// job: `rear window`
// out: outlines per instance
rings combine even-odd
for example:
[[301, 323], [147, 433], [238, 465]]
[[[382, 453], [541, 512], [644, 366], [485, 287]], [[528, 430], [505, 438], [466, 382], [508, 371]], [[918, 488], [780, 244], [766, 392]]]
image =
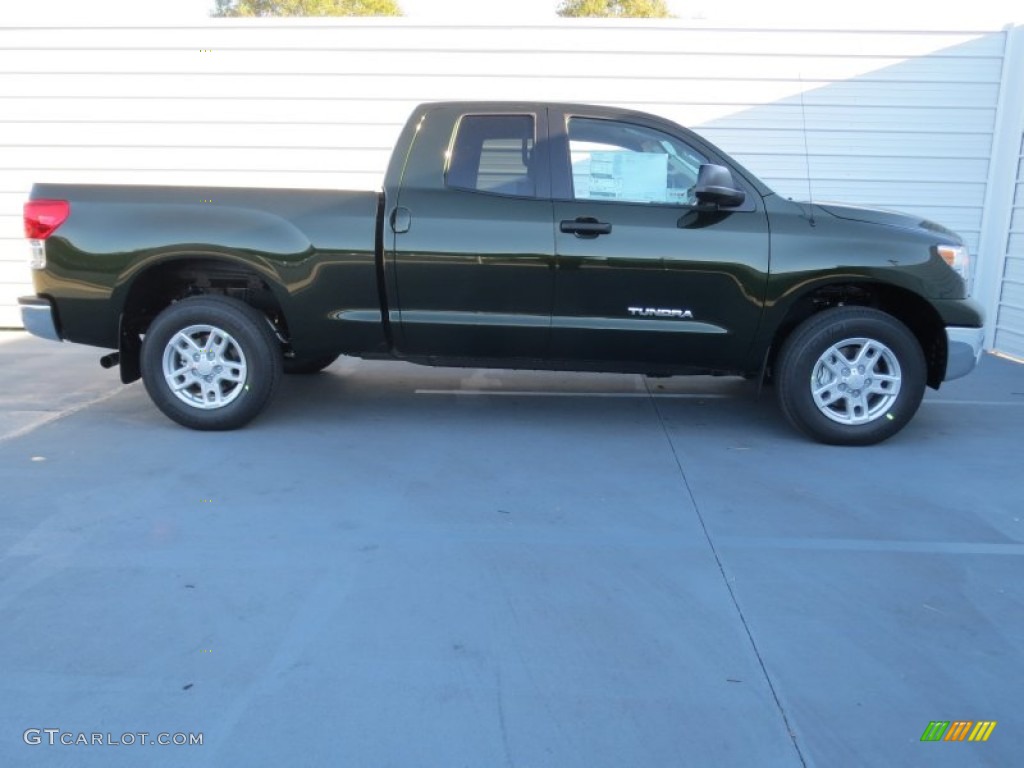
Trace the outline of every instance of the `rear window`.
[[448, 161], [446, 176], [446, 185], [453, 188], [493, 194], [521, 197], [536, 197], [536, 181], [533, 165], [535, 138], [535, 121], [533, 115], [468, 115], [461, 119]]

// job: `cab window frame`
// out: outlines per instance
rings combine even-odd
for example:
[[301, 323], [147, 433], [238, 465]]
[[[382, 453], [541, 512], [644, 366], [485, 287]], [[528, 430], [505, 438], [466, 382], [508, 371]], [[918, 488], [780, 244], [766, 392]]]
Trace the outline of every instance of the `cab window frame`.
[[583, 205], [626, 205], [669, 208], [685, 211], [696, 210], [700, 203], [660, 202], [650, 202], [576, 197], [573, 182], [570, 134], [570, 122], [574, 119], [622, 124], [644, 130], [659, 133], [685, 146], [696, 155], [706, 158], [706, 162], [723, 166], [729, 169], [738, 188], [747, 193], [744, 202], [736, 206], [721, 206], [723, 212], [751, 212], [759, 209], [757, 201], [761, 197], [741, 174], [736, 171], [726, 159], [703, 142], [691, 141], [684, 135], [672, 130], [670, 125], [661, 125], [639, 120], [633, 114], [619, 115], [565, 111], [560, 114], [560, 119], [552, 119], [550, 141], [554, 155], [559, 161], [553, 162], [552, 195], [555, 200]]
[[[456, 121], [445, 154], [443, 169], [443, 185], [445, 189], [472, 194], [498, 197], [513, 200], [551, 200], [550, 164], [548, 152], [546, 111], [514, 110], [507, 111], [467, 112], [460, 115]], [[456, 153], [465, 123], [468, 119], [479, 118], [509, 118], [507, 117], [528, 118], [532, 121], [533, 135], [530, 163], [533, 167], [532, 180], [534, 185], [533, 194], [527, 194], [491, 189], [486, 189], [453, 182], [451, 178], [453, 164], [458, 161]], [[476, 170], [478, 181], [480, 169], [478, 162]], [[487, 139], [481, 140], [481, 152]]]

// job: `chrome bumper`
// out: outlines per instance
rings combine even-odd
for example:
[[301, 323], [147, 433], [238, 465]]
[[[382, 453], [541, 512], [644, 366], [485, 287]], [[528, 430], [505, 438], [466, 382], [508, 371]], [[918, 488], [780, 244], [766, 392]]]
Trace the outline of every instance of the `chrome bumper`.
[[19, 302], [23, 324], [26, 330], [36, 336], [49, 340], [62, 341], [57, 330], [53, 308], [48, 300], [35, 297], [21, 297]]
[[984, 328], [946, 327], [948, 351], [946, 373], [943, 381], [948, 381], [959, 378], [968, 374], [975, 368], [979, 361], [983, 346], [984, 336]]

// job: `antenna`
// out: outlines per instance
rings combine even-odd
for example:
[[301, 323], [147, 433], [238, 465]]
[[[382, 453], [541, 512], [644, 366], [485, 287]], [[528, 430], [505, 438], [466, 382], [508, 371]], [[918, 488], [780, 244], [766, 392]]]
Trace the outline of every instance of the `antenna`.
[[808, 191], [808, 217], [810, 226], [815, 226], [813, 202], [813, 195], [809, 157], [808, 133], [806, 119], [806, 111], [804, 99], [804, 85], [801, 71], [799, 74], [800, 90], [800, 100], [804, 149], [805, 168]]

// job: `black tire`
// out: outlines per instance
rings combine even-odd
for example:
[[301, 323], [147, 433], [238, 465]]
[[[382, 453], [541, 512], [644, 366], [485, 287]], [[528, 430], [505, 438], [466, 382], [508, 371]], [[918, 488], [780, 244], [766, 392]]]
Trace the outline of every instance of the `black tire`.
[[286, 357], [283, 358], [283, 373], [293, 375], [306, 375], [318, 373], [333, 363], [339, 357], [338, 353], [308, 358]]
[[[144, 385], [154, 404], [167, 416], [181, 425], [198, 430], [231, 430], [243, 426], [260, 413], [269, 401], [281, 378], [282, 364], [279, 344], [266, 319], [259, 311], [236, 299], [220, 296], [197, 296], [178, 301], [161, 312], [146, 331], [141, 350], [141, 369]], [[168, 381], [168, 375], [176, 380], [178, 394]], [[190, 368], [189, 356], [197, 365]], [[165, 375], [165, 361], [169, 372]]]
[[918, 340], [902, 322], [879, 310], [860, 307], [842, 307], [825, 310], [811, 317], [795, 329], [783, 344], [775, 366], [775, 381], [780, 406], [787, 419], [797, 428], [820, 442], [837, 445], [869, 445], [879, 443], [900, 431], [916, 413], [923, 397], [927, 375], [925, 358]]

